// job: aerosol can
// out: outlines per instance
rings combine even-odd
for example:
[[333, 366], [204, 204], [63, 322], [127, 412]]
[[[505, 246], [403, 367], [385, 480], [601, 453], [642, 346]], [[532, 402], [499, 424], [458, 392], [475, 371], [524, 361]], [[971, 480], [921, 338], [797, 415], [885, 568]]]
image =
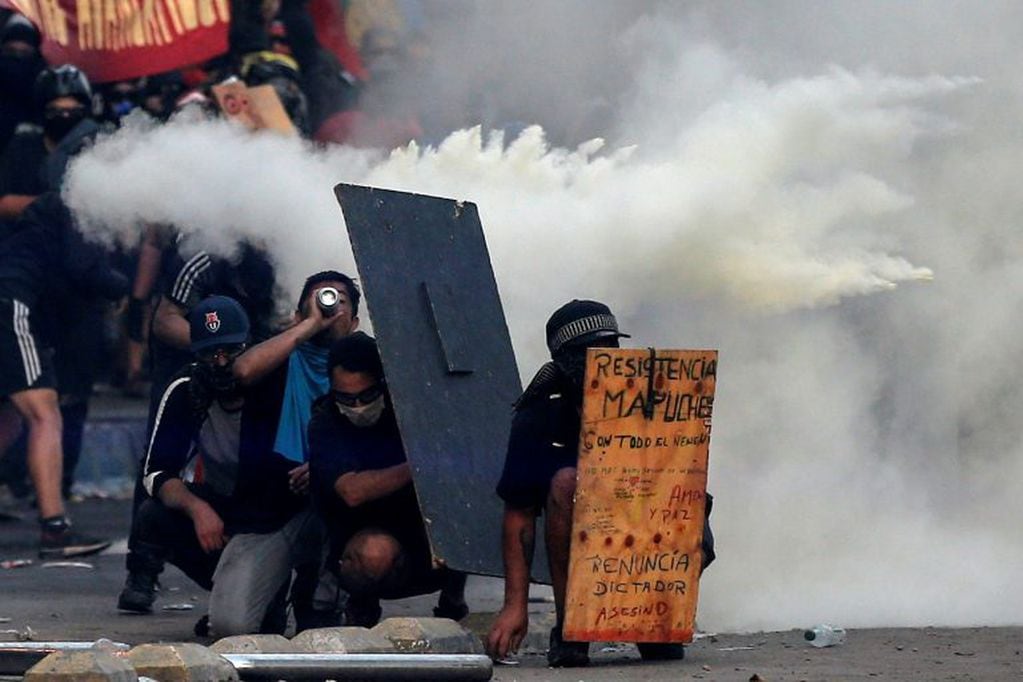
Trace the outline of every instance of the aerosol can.
[[335, 287], [323, 287], [318, 290], [316, 294], [316, 300], [318, 305], [325, 315], [329, 317], [335, 313], [340, 303], [340, 292]]

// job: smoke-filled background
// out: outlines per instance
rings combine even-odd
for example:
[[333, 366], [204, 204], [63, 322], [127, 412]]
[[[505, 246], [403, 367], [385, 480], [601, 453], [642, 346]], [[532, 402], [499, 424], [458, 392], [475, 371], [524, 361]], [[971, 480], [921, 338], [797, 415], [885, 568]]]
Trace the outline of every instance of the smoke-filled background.
[[716, 497], [714, 521], [720, 559], [702, 580], [699, 622], [704, 630], [784, 629], [826, 620], [847, 626], [1019, 624], [1023, 458], [1019, 361], [1023, 354], [1018, 174], [1023, 148], [1020, 132], [1023, 6], [1012, 2], [846, 2], [683, 3], [439, 3], [434, 66], [401, 89], [414, 105], [456, 131], [429, 144], [390, 152], [317, 151], [295, 140], [244, 132], [226, 123], [177, 120], [162, 128], [130, 126], [74, 162], [66, 196], [90, 230], [130, 234], [141, 220], [173, 223], [217, 251], [240, 233], [265, 239], [291, 291], [320, 266], [355, 269], [332, 185], [346, 181], [472, 200], [480, 210], [521, 371], [526, 378], [544, 358], [542, 326], [552, 309], [573, 296], [607, 300], [637, 344], [721, 350], [709, 486]]

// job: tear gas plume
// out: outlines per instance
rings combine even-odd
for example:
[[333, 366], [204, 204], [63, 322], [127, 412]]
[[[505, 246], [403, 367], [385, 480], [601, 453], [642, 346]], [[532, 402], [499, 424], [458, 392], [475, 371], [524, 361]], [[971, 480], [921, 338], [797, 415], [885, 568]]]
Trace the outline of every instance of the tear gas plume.
[[[923, 20], [914, 12], [867, 3], [862, 18], [848, 16], [847, 5], [821, 3], [804, 19], [805, 3], [780, 3], [770, 17], [757, 8], [696, 4], [671, 14], [634, 12], [605, 37], [629, 83], [613, 100], [614, 122], [601, 140], [558, 146], [537, 126], [507, 136], [468, 126], [432, 145], [381, 152], [313, 148], [294, 139], [245, 132], [227, 123], [178, 120], [157, 128], [131, 124], [78, 157], [70, 168], [65, 196], [87, 230], [101, 237], [136, 238], [141, 221], [173, 224], [203, 247], [225, 254], [240, 235], [263, 240], [276, 259], [289, 300], [307, 274], [323, 267], [356, 270], [332, 185], [349, 182], [470, 200], [478, 204], [521, 371], [528, 376], [543, 359], [542, 323], [556, 306], [573, 296], [607, 300], [638, 345], [721, 350], [709, 487], [716, 497], [714, 520], [720, 559], [702, 579], [699, 622], [704, 630], [786, 629], [825, 620], [847, 626], [1018, 624], [1023, 543], [1019, 536], [1023, 388], [1016, 369], [1023, 344], [1015, 323], [1021, 297], [1015, 175], [1023, 154], [1015, 129], [1020, 89], [993, 59], [972, 57], [970, 40], [950, 41], [948, 29], [924, 21], [918, 49], [942, 54], [939, 71], [924, 70], [910, 46], [869, 45]], [[566, 35], [596, 9], [568, 3], [546, 21]], [[548, 45], [523, 70], [548, 62], [585, 70], [585, 59], [556, 60], [568, 45]], [[474, 36], [491, 50], [481, 62], [500, 65], [508, 35]], [[851, 35], [830, 54], [814, 31], [832, 33], [847, 25]], [[531, 81], [507, 76], [501, 92], [530, 94]], [[980, 42], [988, 37], [973, 13], [963, 26]], [[984, 15], [1016, 26], [995, 9]]]
[[[878, 249], [881, 239], [869, 223], [907, 209], [912, 199], [847, 160], [873, 144], [877, 156], [888, 157], [928, 130], [913, 119], [913, 110], [887, 109], [885, 100], [912, 97], [917, 91], [953, 87], [949, 81], [930, 84], [839, 73], [771, 87], [755, 82], [733, 94], [733, 100], [706, 111], [674, 139], [673, 152], [651, 158], [623, 149], [601, 154], [603, 143], [595, 138], [572, 150], [550, 148], [540, 127], [532, 126], [506, 144], [499, 132], [484, 140], [479, 127], [453, 133], [437, 147], [396, 149], [387, 158], [342, 147], [320, 151], [298, 140], [267, 133], [251, 135], [226, 121], [174, 121], [164, 126], [130, 125], [73, 162], [67, 186], [68, 201], [87, 228], [99, 233], [110, 229], [131, 240], [143, 221], [173, 224], [204, 248], [225, 253], [241, 234], [264, 241], [281, 263], [284, 284], [294, 289], [315, 264], [351, 263], [339, 209], [329, 188], [341, 181], [471, 199], [479, 204], [503, 288], [514, 301], [520, 281], [542, 289], [558, 293], [567, 274], [513, 256], [525, 245], [558, 260], [568, 255], [577, 265], [570, 279], [599, 296], [614, 296], [609, 271], [644, 280], [642, 296], [657, 300], [681, 291], [700, 298], [719, 298], [756, 309], [778, 311], [835, 303], [844, 297], [890, 289], [900, 282], [931, 277], [929, 270]], [[862, 126], [842, 106], [863, 107], [873, 120]], [[787, 145], [811, 128], [821, 144]], [[879, 136], [892, 137], [894, 151]], [[855, 236], [841, 229], [857, 225]], [[831, 145], [830, 159], [819, 152]]]

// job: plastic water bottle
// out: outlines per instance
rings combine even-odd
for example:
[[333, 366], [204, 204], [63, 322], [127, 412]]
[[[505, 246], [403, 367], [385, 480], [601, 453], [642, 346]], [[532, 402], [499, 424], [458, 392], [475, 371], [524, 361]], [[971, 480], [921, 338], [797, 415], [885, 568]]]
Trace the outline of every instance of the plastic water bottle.
[[804, 631], [804, 637], [813, 647], [827, 647], [837, 645], [843, 643], [846, 637], [846, 632], [844, 628], [824, 624], [820, 624]]

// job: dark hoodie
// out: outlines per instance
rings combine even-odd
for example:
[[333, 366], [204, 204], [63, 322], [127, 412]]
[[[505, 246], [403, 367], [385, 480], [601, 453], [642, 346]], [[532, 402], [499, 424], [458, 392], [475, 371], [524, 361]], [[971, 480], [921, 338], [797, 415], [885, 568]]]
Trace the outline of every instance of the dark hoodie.
[[28, 43], [36, 48], [35, 53], [27, 56], [0, 55], [0, 150], [4, 150], [19, 124], [33, 121], [36, 113], [33, 98], [33, 88], [36, 77], [47, 65], [39, 53], [40, 35], [33, 25], [22, 17], [16, 16], [8, 19], [0, 31], [0, 45], [9, 41], [17, 40]]

